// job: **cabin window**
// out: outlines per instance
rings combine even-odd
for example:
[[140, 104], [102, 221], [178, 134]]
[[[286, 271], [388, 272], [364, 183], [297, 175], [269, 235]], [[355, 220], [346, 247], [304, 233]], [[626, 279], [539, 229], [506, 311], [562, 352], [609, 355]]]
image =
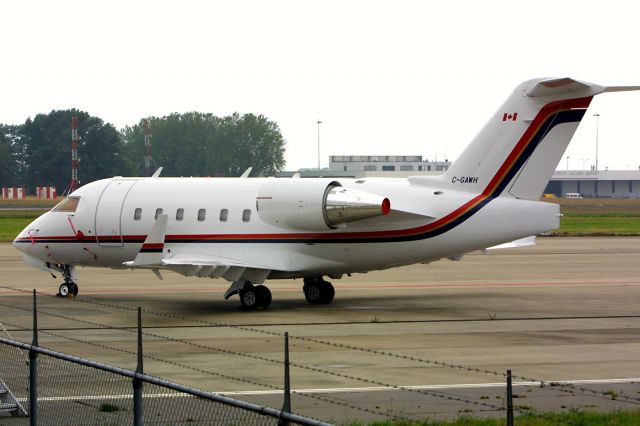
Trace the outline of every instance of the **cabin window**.
[[206, 209], [199, 209], [198, 212], [198, 221], [204, 221], [206, 217]]
[[178, 221], [182, 221], [184, 217], [184, 209], [182, 208], [178, 208], [176, 212], [176, 220]]
[[52, 209], [56, 212], [66, 212], [71, 213], [76, 212], [80, 199], [80, 197], [67, 197]]
[[242, 220], [245, 222], [249, 222], [251, 217], [251, 210], [249, 209], [245, 209], [244, 211], [243, 209]]
[[163, 209], [161, 208], [157, 208], [155, 214], [155, 219], [156, 219], [163, 213]]
[[228, 209], [221, 209], [220, 213], [220, 217], [219, 218], [221, 222], [226, 222], [228, 218]]
[[134, 212], [134, 220], [138, 221], [139, 220], [141, 219], [142, 211], [142, 209], [140, 208], [136, 208]]

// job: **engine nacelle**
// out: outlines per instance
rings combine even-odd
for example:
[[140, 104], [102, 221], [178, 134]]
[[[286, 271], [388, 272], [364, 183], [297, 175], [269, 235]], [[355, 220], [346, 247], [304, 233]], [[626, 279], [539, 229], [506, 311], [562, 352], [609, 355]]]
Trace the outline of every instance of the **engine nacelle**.
[[335, 228], [345, 223], [388, 214], [390, 210], [390, 203], [388, 199], [378, 195], [342, 187], [338, 182], [326, 179], [304, 179], [300, 178], [286, 179], [270, 179], [260, 188], [256, 202], [257, 211], [261, 219], [265, 222], [278, 227], [312, 231], [324, 231]]

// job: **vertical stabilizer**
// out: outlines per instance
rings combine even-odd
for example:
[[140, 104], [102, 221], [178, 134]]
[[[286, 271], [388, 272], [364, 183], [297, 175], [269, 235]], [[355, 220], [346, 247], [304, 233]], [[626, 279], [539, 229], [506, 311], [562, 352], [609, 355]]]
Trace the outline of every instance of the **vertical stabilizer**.
[[444, 175], [437, 177], [411, 178], [414, 183], [428, 182], [436, 185], [493, 197], [502, 195], [534, 200], [539, 199], [548, 181], [564, 152], [593, 97], [606, 91], [639, 90], [630, 86], [608, 88], [567, 78], [529, 80], [519, 85]]

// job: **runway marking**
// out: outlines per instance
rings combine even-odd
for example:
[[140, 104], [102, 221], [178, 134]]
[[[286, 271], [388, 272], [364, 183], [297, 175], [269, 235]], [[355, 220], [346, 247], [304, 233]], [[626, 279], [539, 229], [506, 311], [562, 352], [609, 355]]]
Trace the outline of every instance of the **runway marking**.
[[[391, 387], [382, 386], [360, 387], [329, 388], [303, 389], [292, 390], [292, 392], [299, 393], [333, 393], [366, 392], [395, 391], [404, 389], [419, 390], [468, 389], [494, 387], [506, 387], [506, 383], [502, 382], [491, 382], [487, 383], [456, 384], [434, 385], [414, 385]], [[543, 382], [547, 385], [553, 383], [559, 386], [563, 385], [596, 384], [621, 384], [639, 382], [640, 378], [627, 378], [625, 379], [595, 379], [579, 380], [549, 381]], [[273, 390], [265, 390], [263, 391], [249, 391], [219, 392], [223, 395], [268, 395], [275, 394], [279, 395], [283, 391]], [[512, 386], [539, 386], [542, 382], [532, 381], [512, 382]]]
[[[363, 289], [380, 290], [415, 289], [426, 288], [454, 288], [529, 287], [570, 286], [617, 285], [640, 285], [640, 281], [587, 281], [575, 282], [553, 281], [551, 282], [520, 282], [498, 283], [461, 283], [439, 284], [383, 284], [379, 285], [361, 284], [336, 285], [338, 290], [361, 290]], [[182, 293], [186, 292], [215, 293], [221, 292], [224, 289], [219, 287], [205, 288], [175, 287], [163, 289], [158, 288], [152, 287], [136, 288], [100, 290], [87, 290], [81, 289], [81, 294], [128, 294], [151, 293]], [[302, 289], [302, 282], [300, 286], [290, 287], [269, 287], [272, 292], [296, 291]], [[32, 294], [26, 290], [24, 292], [14, 291], [0, 291], [0, 295], [19, 295]], [[53, 296], [55, 293], [48, 293]]]
[[[378, 386], [362, 387], [324, 388], [292, 389], [292, 393], [342, 393], [365, 392], [397, 391], [402, 389], [421, 390], [466, 389], [506, 387], [504, 382], [490, 382], [488, 383], [453, 384], [437, 385], [414, 385], [391, 387]], [[38, 401], [63, 401], [86, 400], [105, 400], [132, 399], [134, 394], [119, 394], [115, 395], [84, 395], [53, 397], [38, 397]], [[553, 383], [559, 385], [614, 384], [630, 384], [636, 382], [640, 382], [640, 378], [625, 378], [621, 379], [594, 379], [551, 381], [543, 382], [547, 385]], [[282, 395], [283, 390], [257, 390], [255, 391], [230, 391], [212, 392], [221, 395], [232, 396], [232, 395], [255, 396]], [[165, 398], [194, 397], [191, 395], [180, 393], [154, 393], [152, 394], [143, 394], [143, 398]], [[513, 382], [513, 386], [539, 386], [542, 382], [526, 381]], [[29, 398], [15, 398], [20, 402], [26, 402]]]

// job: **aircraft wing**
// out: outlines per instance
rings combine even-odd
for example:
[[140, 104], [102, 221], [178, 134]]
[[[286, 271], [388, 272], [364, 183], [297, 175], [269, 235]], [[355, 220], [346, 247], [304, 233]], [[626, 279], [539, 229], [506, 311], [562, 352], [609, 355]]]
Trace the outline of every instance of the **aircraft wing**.
[[524, 238], [505, 243], [484, 249], [487, 250], [496, 250], [500, 249], [513, 248], [528, 247], [536, 245], [535, 240], [536, 236], [530, 236]]
[[229, 281], [239, 281], [241, 278], [254, 283], [261, 283], [265, 280], [274, 267], [256, 262], [232, 259], [214, 255], [206, 254], [177, 253], [177, 254], [166, 257], [161, 260], [162, 265], [169, 269], [186, 276], [192, 276], [214, 278], [223, 278]]
[[167, 268], [186, 276], [192, 276], [218, 278], [222, 278], [232, 281], [237, 281], [242, 278], [255, 283], [260, 283], [264, 281], [272, 270], [277, 268], [273, 266], [240, 259], [235, 259], [209, 254], [200, 254], [184, 252], [178, 252], [167, 255], [164, 249], [167, 221], [167, 215], [159, 215], [146, 238], [136, 258], [132, 261], [124, 262], [124, 265], [133, 268], [144, 268], [151, 269], [161, 279], [159, 268]]

